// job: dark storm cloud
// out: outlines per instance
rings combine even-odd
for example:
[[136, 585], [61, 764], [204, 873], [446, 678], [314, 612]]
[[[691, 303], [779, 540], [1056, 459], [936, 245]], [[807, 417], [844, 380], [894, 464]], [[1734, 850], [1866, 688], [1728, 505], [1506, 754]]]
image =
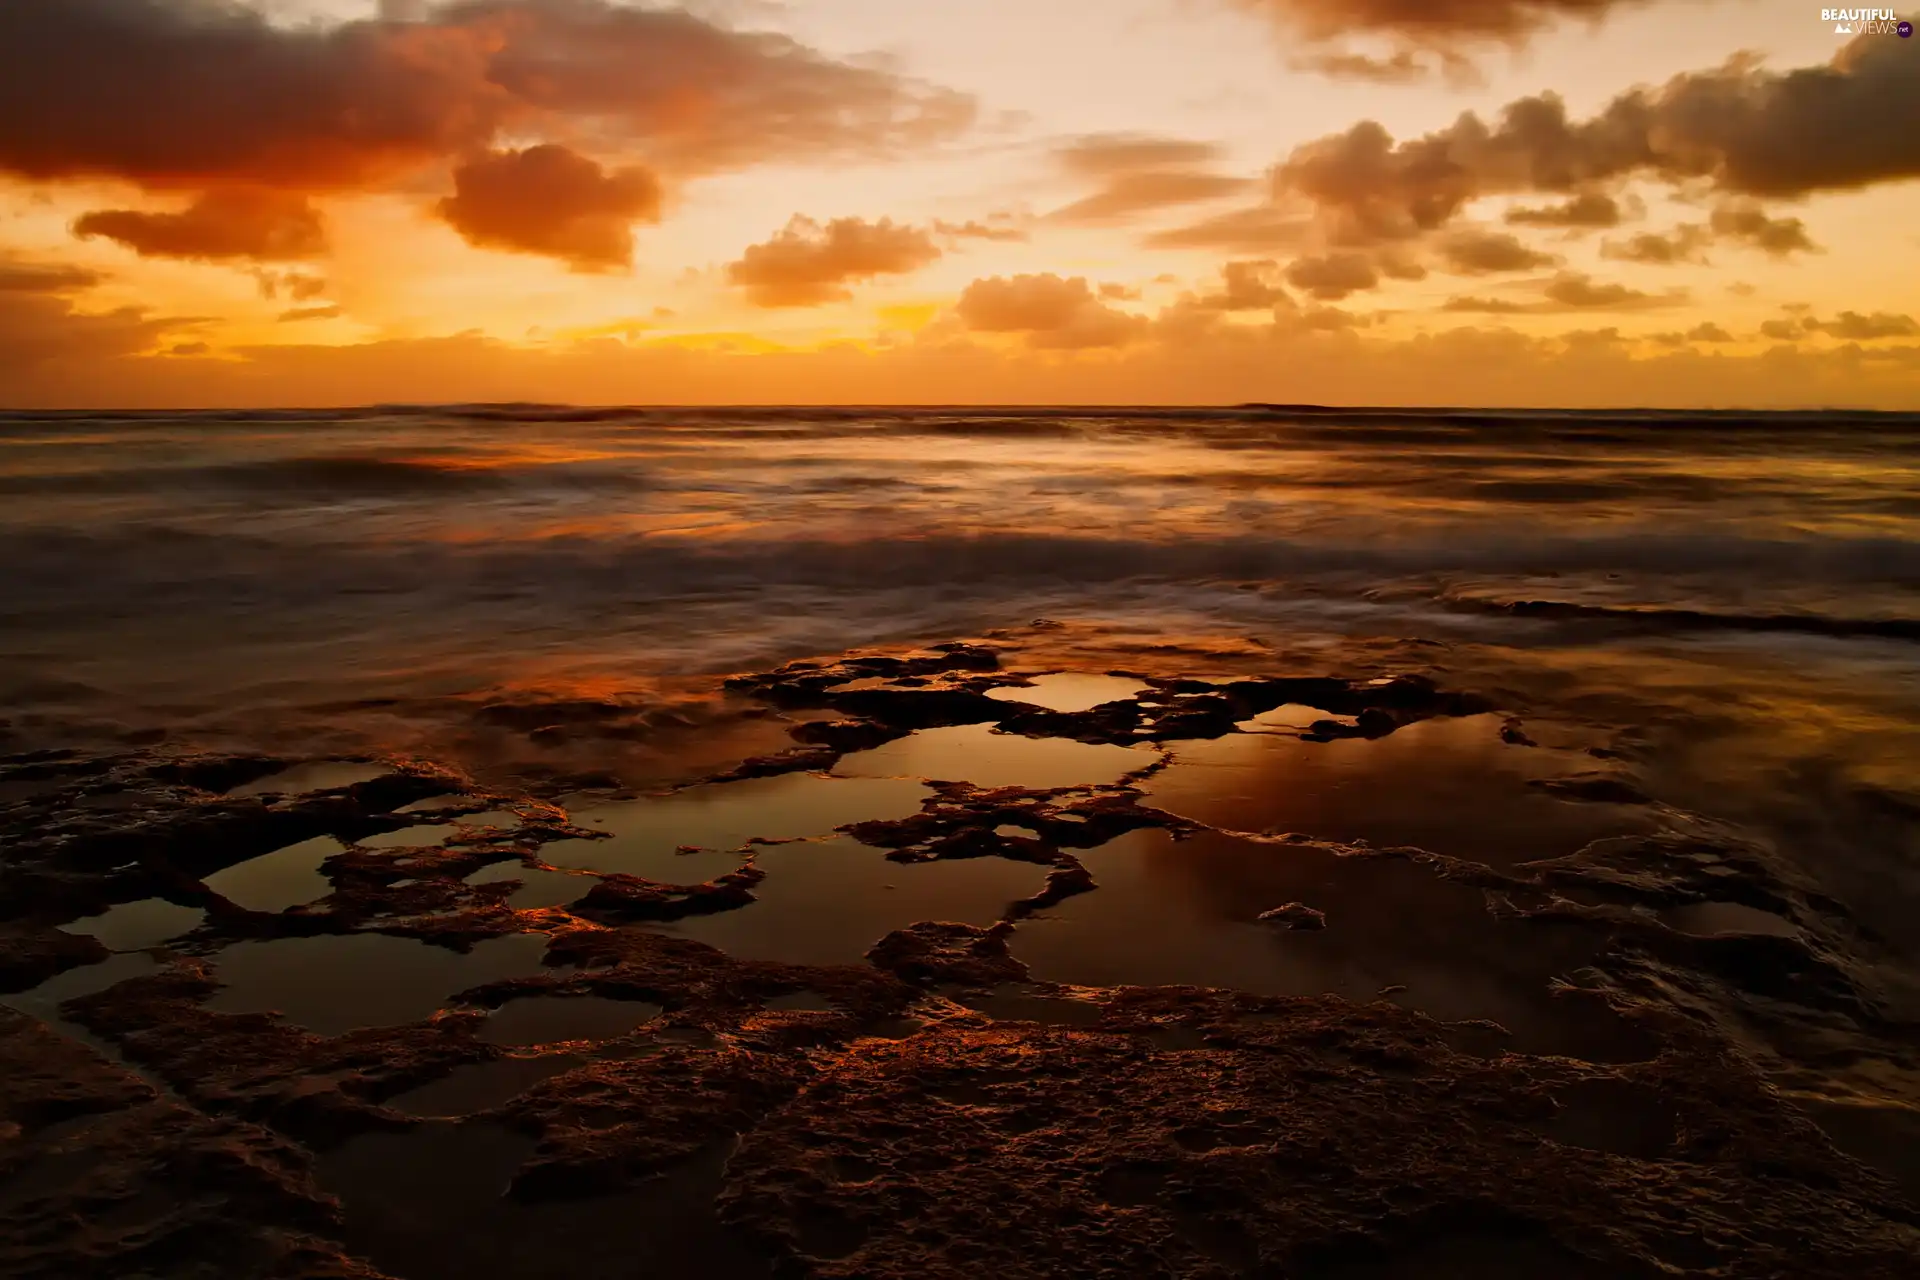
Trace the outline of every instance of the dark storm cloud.
[[7, 0], [0, 4], [0, 170], [37, 180], [114, 176], [160, 190], [261, 186], [307, 191], [367, 187], [415, 166], [481, 149], [507, 126], [523, 132], [558, 123], [606, 144], [643, 143], [651, 155], [687, 168], [714, 167], [806, 153], [883, 150], [951, 134], [971, 122], [972, 101], [868, 67], [838, 62], [781, 36], [733, 31], [677, 10], [628, 8], [605, 0], [473, 0], [430, 8], [414, 23], [375, 18], [329, 26], [279, 27], [232, 0]]

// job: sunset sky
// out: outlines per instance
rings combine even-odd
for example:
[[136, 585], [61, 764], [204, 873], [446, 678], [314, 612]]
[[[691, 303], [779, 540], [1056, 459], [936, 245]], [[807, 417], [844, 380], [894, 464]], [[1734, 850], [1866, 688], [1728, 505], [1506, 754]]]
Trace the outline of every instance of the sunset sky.
[[1381, 404], [1920, 407], [1920, 39], [1836, 25], [1799, 0], [720, 0], [677, 6], [593, 0], [0, 0], [0, 405], [16, 407], [225, 406], [505, 400], [586, 403], [1226, 403], [1253, 400]]

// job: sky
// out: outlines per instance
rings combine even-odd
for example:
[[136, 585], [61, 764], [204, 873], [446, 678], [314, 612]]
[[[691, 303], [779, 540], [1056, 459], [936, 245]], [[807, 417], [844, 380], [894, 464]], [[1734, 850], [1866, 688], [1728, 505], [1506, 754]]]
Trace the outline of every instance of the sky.
[[1250, 401], [1401, 405], [1920, 408], [1920, 38], [1902, 38], [1888, 9], [1836, 20], [1797, 0], [712, 0], [682, 5], [604, 0], [5, 0], [0, 5], [0, 407], [224, 407], [498, 401], [673, 404], [1214, 404]]

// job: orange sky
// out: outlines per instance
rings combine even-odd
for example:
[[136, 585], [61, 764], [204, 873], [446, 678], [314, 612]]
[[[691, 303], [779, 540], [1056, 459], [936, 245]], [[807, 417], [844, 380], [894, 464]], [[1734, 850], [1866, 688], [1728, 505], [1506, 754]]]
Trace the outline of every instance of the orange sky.
[[1764, 0], [716, 0], [681, 7], [596, 0], [7, 0], [0, 4], [0, 406], [224, 406], [466, 400], [658, 403], [1214, 403], [1253, 400], [1407, 404], [1920, 406], [1920, 40], [1822, 20], [1819, 6]]

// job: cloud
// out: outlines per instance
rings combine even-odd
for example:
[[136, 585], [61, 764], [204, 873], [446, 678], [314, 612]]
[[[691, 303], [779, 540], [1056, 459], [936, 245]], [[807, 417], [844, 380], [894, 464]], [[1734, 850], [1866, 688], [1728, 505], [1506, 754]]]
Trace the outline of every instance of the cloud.
[[1123, 346], [1144, 336], [1150, 322], [1108, 307], [1096, 296], [1085, 277], [1064, 278], [1050, 274], [982, 278], [971, 283], [961, 294], [954, 311], [968, 329], [979, 333], [1024, 334], [1028, 345], [1037, 349], [1072, 350]]
[[1712, 213], [1709, 224], [1713, 233], [1724, 238], [1742, 241], [1773, 256], [1784, 257], [1797, 252], [1818, 252], [1818, 248], [1811, 240], [1803, 221], [1798, 218], [1773, 218], [1755, 203], [1742, 202], [1723, 205]]
[[1616, 283], [1598, 283], [1585, 274], [1568, 272], [1560, 274], [1544, 288], [1543, 295], [1547, 301], [1569, 309], [1638, 310], [1681, 304], [1688, 299], [1683, 290], [1657, 295]]
[[306, 302], [324, 296], [329, 286], [324, 278], [295, 271], [277, 271], [258, 267], [250, 273], [257, 282], [262, 298], [268, 301], [277, 301], [283, 292], [292, 302]]
[[1799, 322], [1783, 320], [1770, 320], [1762, 322], [1759, 328], [1760, 336], [1781, 341], [1795, 341], [1802, 335], [1803, 329]]
[[[1676, 76], [1659, 89], [1632, 89], [1586, 120], [1574, 120], [1557, 94], [1522, 98], [1506, 105], [1492, 124], [1469, 112], [1443, 130], [1398, 142], [1381, 124], [1369, 120], [1298, 147], [1273, 170], [1272, 208], [1283, 213], [1297, 206], [1313, 213], [1328, 241], [1349, 246], [1415, 240], [1443, 228], [1475, 200], [1495, 195], [1570, 194], [1556, 214], [1602, 213], [1594, 201], [1575, 209], [1595, 187], [1636, 177], [1709, 188], [1731, 197], [1783, 197], [1852, 189], [1920, 177], [1920, 132], [1873, 123], [1920, 118], [1920, 84], [1904, 41], [1866, 35], [1844, 46], [1830, 63], [1778, 73], [1749, 58], [1737, 58], [1718, 68]], [[1784, 245], [1789, 232], [1772, 233]]]
[[1920, 336], [1920, 323], [1909, 315], [1880, 312], [1865, 315], [1850, 310], [1841, 312], [1833, 321], [1822, 321], [1809, 318], [1802, 323], [1807, 331], [1821, 333], [1840, 340], [1862, 342], [1883, 340], [1891, 338]]
[[1735, 340], [1733, 335], [1723, 327], [1712, 322], [1703, 322], [1685, 333], [1684, 337], [1689, 341], [1707, 343], [1727, 343]]
[[1244, 192], [1255, 185], [1252, 180], [1216, 173], [1210, 166], [1222, 158], [1222, 152], [1212, 144], [1135, 134], [1086, 135], [1057, 150], [1055, 159], [1069, 176], [1096, 184], [1095, 192], [1047, 215], [1050, 221], [1077, 224], [1112, 223], [1170, 208], [1216, 200]]
[[1137, 301], [1141, 296], [1141, 291], [1137, 288], [1117, 283], [1102, 283], [1097, 290], [1098, 295], [1102, 300], [1117, 301]]
[[1528, 35], [1564, 19], [1598, 19], [1616, 8], [1630, 7], [1645, 0], [1234, 0], [1240, 6], [1268, 14], [1309, 39], [1325, 40], [1360, 32], [1383, 33], [1426, 45], [1447, 45], [1464, 40], [1510, 40]]
[[1606, 241], [1601, 248], [1601, 256], [1607, 259], [1649, 265], [1705, 264], [1707, 260], [1704, 251], [1713, 238], [1704, 227], [1690, 224], [1677, 227], [1671, 233], [1642, 233], [1620, 242]]
[[928, 231], [882, 219], [876, 223], [857, 218], [838, 218], [824, 225], [807, 218], [794, 217], [783, 230], [764, 243], [749, 246], [727, 269], [730, 281], [746, 289], [750, 300], [762, 307], [803, 307], [849, 299], [848, 282], [913, 272], [943, 256]]
[[633, 249], [632, 223], [659, 220], [661, 185], [651, 173], [635, 167], [610, 173], [590, 159], [561, 146], [548, 144], [522, 150], [488, 153], [454, 169], [455, 194], [438, 203], [437, 214], [473, 246], [553, 257], [582, 272], [619, 270], [631, 265]]
[[1517, 225], [1572, 229], [1594, 229], [1615, 227], [1623, 220], [1626, 210], [1616, 197], [1600, 192], [1583, 192], [1555, 204], [1545, 206], [1519, 207], [1508, 211], [1505, 221]]
[[974, 239], [1003, 242], [1024, 242], [1030, 239], [1028, 231], [1023, 227], [1000, 221], [1006, 215], [995, 215], [995, 220], [984, 223], [976, 220], [954, 223], [936, 219], [931, 226], [935, 234], [954, 240]]
[[318, 307], [296, 308], [281, 313], [278, 317], [279, 323], [294, 323], [338, 318], [342, 313], [342, 308], [336, 305]]
[[1501, 315], [1542, 314], [1593, 311], [1639, 311], [1682, 305], [1690, 299], [1684, 289], [1654, 294], [1616, 283], [1599, 283], [1584, 273], [1563, 272], [1537, 285], [1538, 297], [1531, 301], [1502, 298], [1459, 296], [1448, 300], [1440, 309], [1447, 312]]
[[144, 257], [164, 257], [213, 262], [234, 260], [289, 261], [321, 257], [329, 247], [320, 214], [304, 197], [260, 188], [208, 192], [177, 213], [157, 213], [128, 210], [109, 210], [86, 213], [75, 222], [73, 232], [81, 238], [101, 237], [114, 240]]
[[1263, 310], [1291, 304], [1291, 299], [1277, 281], [1280, 274], [1277, 264], [1271, 260], [1230, 261], [1222, 267], [1223, 288], [1220, 292], [1205, 295], [1197, 301], [1203, 309], [1227, 312]]
[[1531, 270], [1554, 264], [1557, 260], [1554, 256], [1534, 250], [1513, 235], [1476, 228], [1463, 228], [1444, 237], [1437, 247], [1447, 270], [1455, 274], [1478, 275]]
[[[110, 360], [147, 351], [169, 331], [195, 322], [186, 319], [153, 317], [143, 309], [130, 307], [103, 312], [79, 312], [72, 296], [102, 283], [99, 274], [81, 268], [0, 259], [0, 368], [13, 375], [42, 366]], [[86, 376], [62, 378], [76, 389], [90, 386]], [[15, 393], [0, 384], [0, 404], [9, 401]]]
[[1285, 274], [1287, 282], [1322, 301], [1339, 301], [1356, 292], [1373, 289], [1379, 285], [1381, 276], [1373, 260], [1365, 254], [1347, 252], [1298, 259], [1289, 265]]
[[1314, 238], [1317, 229], [1313, 219], [1297, 214], [1264, 207], [1227, 212], [1186, 226], [1151, 233], [1142, 240], [1144, 247], [1158, 249], [1212, 249], [1230, 253], [1259, 253], [1298, 248]]
[[1335, 78], [1376, 84], [1407, 85], [1442, 78], [1461, 88], [1480, 83], [1481, 76], [1468, 59], [1450, 50], [1423, 52], [1403, 48], [1386, 57], [1354, 52], [1328, 52], [1297, 56], [1288, 63], [1295, 70]]
[[257, 185], [306, 192], [369, 188], [410, 170], [485, 148], [506, 130], [555, 132], [617, 144], [642, 142], [657, 163], [696, 170], [805, 154], [890, 152], [951, 136], [971, 124], [974, 104], [965, 96], [911, 82], [874, 66], [838, 61], [780, 35], [736, 31], [677, 10], [633, 8], [607, 0], [461, 0], [429, 8], [418, 22], [374, 18], [331, 24], [275, 25], [256, 10], [222, 0], [8, 0], [0, 6], [0, 170], [37, 180], [119, 177], [153, 189], [195, 190]]
[[0, 293], [56, 294], [81, 291], [98, 285], [104, 278], [97, 272], [68, 265], [47, 265], [0, 260]]

